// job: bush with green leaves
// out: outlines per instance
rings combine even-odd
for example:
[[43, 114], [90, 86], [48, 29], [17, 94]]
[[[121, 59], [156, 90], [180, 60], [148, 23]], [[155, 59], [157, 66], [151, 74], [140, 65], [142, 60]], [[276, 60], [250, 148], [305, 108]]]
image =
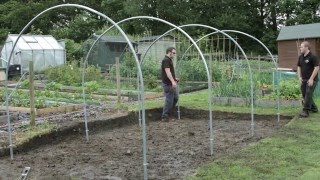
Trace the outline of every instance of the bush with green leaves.
[[84, 85], [86, 93], [89, 93], [90, 94], [94, 92], [97, 92], [100, 87], [99, 83], [96, 81], [88, 81], [90, 82], [85, 82]]
[[[301, 92], [299, 82], [295, 79], [281, 79], [279, 82], [279, 95], [280, 99], [291, 100], [295, 100], [300, 99], [301, 95]], [[271, 95], [272, 100], [273, 99], [276, 99], [276, 91], [274, 91]]]
[[207, 80], [207, 76], [204, 65], [199, 59], [195, 58], [194, 58], [190, 60], [182, 60], [177, 62], [176, 70], [176, 74], [180, 79], [182, 81], [203, 81]]
[[23, 88], [28, 88], [30, 85], [30, 83], [28, 79], [26, 79], [20, 83], [20, 87]]
[[[80, 86], [82, 83], [82, 75], [83, 67], [79, 66], [77, 62], [72, 62], [63, 65], [52, 67], [47, 68], [44, 72], [49, 82], [55, 82], [60, 83], [64, 85], [69, 85]], [[92, 81], [98, 81], [102, 80], [101, 70], [92, 65], [88, 65], [85, 70], [85, 82]]]
[[60, 91], [62, 88], [62, 84], [61, 83], [51, 82], [47, 84], [46, 83], [45, 90], [57, 91]]

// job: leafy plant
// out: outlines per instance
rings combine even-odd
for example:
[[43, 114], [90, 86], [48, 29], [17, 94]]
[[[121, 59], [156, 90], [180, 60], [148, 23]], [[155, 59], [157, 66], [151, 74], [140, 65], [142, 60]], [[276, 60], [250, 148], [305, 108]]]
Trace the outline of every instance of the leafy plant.
[[234, 82], [224, 81], [220, 82], [219, 86], [215, 89], [214, 90], [214, 94], [219, 97], [250, 97], [250, 82], [245, 80], [240, 80]]
[[[82, 81], [82, 76], [83, 68], [76, 63], [78, 62], [72, 62], [64, 65], [52, 67], [50, 67], [44, 72], [49, 82], [50, 81], [60, 83], [64, 85], [77, 85], [77, 86], [81, 85]], [[100, 69], [95, 67], [95, 66], [90, 65], [86, 67], [85, 72], [85, 82], [94, 80], [98, 81], [102, 79], [101, 73]]]
[[46, 90], [57, 91], [61, 90], [62, 86], [62, 84], [61, 83], [51, 82], [47, 84], [46, 84], [45, 88]]
[[85, 82], [84, 86], [87, 94], [88, 92], [89, 94], [95, 92], [97, 92], [100, 86], [97, 81], [91, 81], [89, 82]]
[[[280, 99], [289, 100], [296, 100], [300, 98], [301, 96], [300, 88], [299, 84], [296, 79], [291, 79], [287, 80], [281, 79], [279, 82], [279, 97]], [[270, 95], [266, 95], [263, 99], [269, 99], [276, 100], [277, 98], [277, 91], [273, 91]]]
[[23, 88], [28, 88], [30, 85], [30, 83], [28, 79], [26, 79], [20, 83], [20, 87]]
[[153, 89], [158, 87], [157, 79], [154, 75], [150, 74], [144, 77], [145, 85], [148, 89]]

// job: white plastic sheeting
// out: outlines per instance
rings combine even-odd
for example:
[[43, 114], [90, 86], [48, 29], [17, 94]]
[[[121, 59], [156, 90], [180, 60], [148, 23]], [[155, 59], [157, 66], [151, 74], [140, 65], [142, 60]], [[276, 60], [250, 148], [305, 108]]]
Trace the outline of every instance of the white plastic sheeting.
[[[17, 44], [13, 52], [13, 55], [10, 64], [20, 64], [23, 73], [29, 70], [29, 61], [34, 61], [34, 70], [37, 72], [41, 71], [45, 69], [49, 66], [55, 66], [64, 64], [66, 60], [66, 54], [64, 45], [59, 43], [53, 36], [49, 35], [22, 35]], [[18, 35], [14, 34], [9, 34], [2, 49], [1, 54], [1, 67], [7, 67], [7, 63], [9, 59], [11, 50], [12, 50], [13, 44], [17, 41]]]

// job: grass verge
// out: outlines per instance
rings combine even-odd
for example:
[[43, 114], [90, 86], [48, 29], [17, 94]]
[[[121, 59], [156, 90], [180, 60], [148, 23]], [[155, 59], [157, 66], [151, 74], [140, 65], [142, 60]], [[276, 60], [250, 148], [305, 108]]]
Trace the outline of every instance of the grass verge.
[[[209, 95], [207, 90], [201, 90], [203, 91], [199, 91], [180, 95], [179, 100], [180, 105], [189, 108], [200, 109], [209, 110]], [[213, 105], [213, 111], [223, 111], [227, 112], [244, 113], [250, 113], [251, 111], [251, 107], [243, 106], [231, 106]], [[277, 114], [277, 108], [273, 107], [261, 107], [255, 106], [254, 109], [254, 114], [264, 114], [268, 115]], [[145, 101], [145, 108], [148, 109], [163, 107], [164, 101], [163, 103], [163, 99], [154, 99], [156, 100], [151, 100]], [[299, 110], [301, 108], [293, 107], [280, 107], [280, 114], [283, 115], [289, 115], [296, 114]], [[137, 104], [130, 104], [132, 105], [128, 105], [128, 109], [133, 111], [137, 110]]]
[[44, 122], [33, 127], [29, 125], [26, 125], [16, 129], [13, 134], [14, 140], [15, 138], [14, 143], [16, 144], [20, 144], [24, 143], [37, 136], [42, 136], [40, 135], [46, 134], [52, 131], [57, 128], [57, 125], [52, 123]]

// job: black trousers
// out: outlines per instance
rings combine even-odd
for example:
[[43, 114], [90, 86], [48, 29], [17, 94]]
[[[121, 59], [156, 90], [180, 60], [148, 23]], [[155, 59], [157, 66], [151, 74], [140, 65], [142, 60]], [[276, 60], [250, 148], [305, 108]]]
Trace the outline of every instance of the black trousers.
[[317, 107], [313, 100], [313, 93], [316, 87], [318, 82], [316, 81], [314, 81], [313, 86], [308, 86], [307, 81], [308, 80], [303, 80], [302, 84], [301, 85], [301, 90], [303, 98], [303, 111], [309, 112], [310, 111], [315, 111], [319, 109]]
[[164, 93], [165, 99], [165, 103], [163, 109], [162, 118], [168, 117], [170, 116], [174, 116], [174, 110], [178, 101], [179, 98], [177, 93], [176, 88], [174, 88], [170, 85], [163, 84]]

